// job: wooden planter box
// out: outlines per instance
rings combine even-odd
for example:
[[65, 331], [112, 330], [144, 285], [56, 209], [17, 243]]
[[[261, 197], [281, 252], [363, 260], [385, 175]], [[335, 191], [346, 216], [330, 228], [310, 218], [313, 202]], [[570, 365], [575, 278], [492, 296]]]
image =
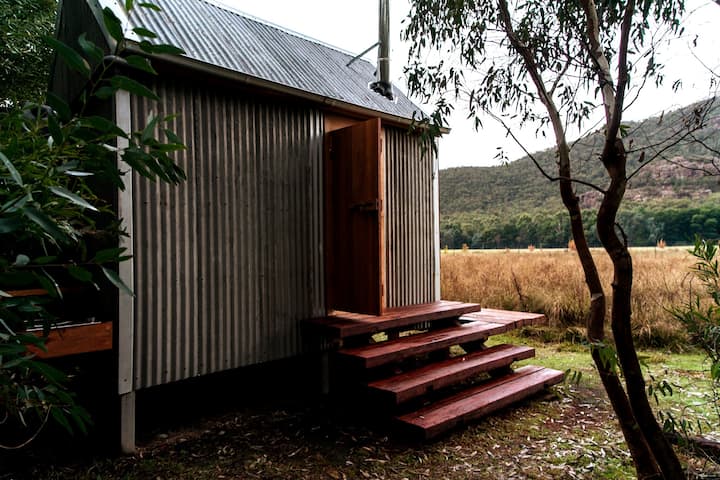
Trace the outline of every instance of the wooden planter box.
[[[29, 347], [30, 351], [34, 353], [40, 358], [54, 358], [77, 354], [110, 350], [113, 346], [113, 322], [93, 322], [86, 323], [61, 325], [51, 329], [45, 343], [47, 352], [34, 347]], [[46, 290], [19, 290], [7, 292], [14, 296], [29, 296], [46, 295]], [[28, 331], [38, 336], [43, 336], [42, 330], [36, 329]]]
[[[62, 326], [51, 330], [46, 341], [46, 352], [36, 348], [29, 348], [34, 353], [40, 358], [52, 358], [84, 353], [111, 350], [113, 345], [112, 338], [112, 322], [100, 322], [96, 323]], [[35, 332], [38, 336], [42, 336], [42, 332]]]

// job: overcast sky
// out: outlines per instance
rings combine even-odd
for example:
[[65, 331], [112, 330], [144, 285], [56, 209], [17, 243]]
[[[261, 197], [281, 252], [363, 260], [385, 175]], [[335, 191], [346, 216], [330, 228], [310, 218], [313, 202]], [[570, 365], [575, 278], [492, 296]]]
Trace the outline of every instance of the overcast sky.
[[[690, 14], [684, 23], [686, 31], [684, 37], [659, 47], [661, 62], [666, 65], [665, 73], [667, 80], [662, 88], [647, 87], [637, 102], [625, 114], [625, 120], [638, 120], [706, 98], [710, 94], [709, 85], [710, 75], [696, 57], [702, 60], [704, 64], [720, 71], [720, 49], [716, 46], [720, 37], [720, 6], [708, 0], [686, 0], [686, 6]], [[360, 53], [377, 41], [377, 26], [378, 6], [376, 0], [215, 0], [229, 5], [238, 10], [353, 53]], [[484, 120], [484, 128], [478, 132], [474, 130], [472, 122], [465, 120], [466, 113], [460, 108], [451, 120], [451, 133], [443, 138], [440, 149], [440, 168], [491, 165], [497, 163], [494, 157], [498, 147], [502, 146], [511, 160], [523, 156], [522, 151], [504, 134], [504, 130], [491, 119]], [[391, 0], [391, 72], [395, 85], [405, 90], [405, 79], [403, 73], [408, 47], [399, 40], [402, 24], [409, 10], [409, 0]], [[514, 131], [530, 151], [550, 147], [551, 143], [535, 137], [533, 128]], [[673, 93], [670, 86], [676, 78], [682, 78], [684, 87], [679, 93]], [[377, 52], [373, 51], [365, 56], [375, 64]], [[699, 35], [697, 46], [692, 45], [695, 35]], [[422, 106], [428, 113], [432, 106]]]

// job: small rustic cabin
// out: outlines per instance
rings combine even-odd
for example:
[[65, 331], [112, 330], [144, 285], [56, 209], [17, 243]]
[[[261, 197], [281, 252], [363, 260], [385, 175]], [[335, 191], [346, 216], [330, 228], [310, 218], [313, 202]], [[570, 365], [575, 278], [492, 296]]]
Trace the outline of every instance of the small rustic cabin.
[[[458, 369], [458, 361], [444, 359], [435, 378], [396, 391], [397, 381], [371, 387], [386, 394], [392, 403], [484, 372], [504, 369], [514, 360], [530, 356], [530, 348], [482, 349], [482, 341], [489, 335], [538, 320], [543, 316], [486, 311], [478, 312], [479, 305], [440, 301], [437, 160], [420, 136], [409, 133], [409, 126], [423, 113], [399, 89], [370, 87], [378, 81], [375, 66], [362, 58], [241, 13], [211, 0], [156, 0], [162, 12], [136, 8], [130, 16], [114, 0], [61, 0], [57, 34], [71, 46], [82, 32], [111, 51], [115, 43], [102, 22], [102, 7], [110, 6], [126, 27], [145, 26], [186, 53], [180, 56], [159, 55], [152, 61], [160, 76], [150, 80], [162, 100], [157, 103], [122, 92], [116, 94], [110, 114], [125, 130], [142, 124], [150, 112], [178, 113], [172, 126], [188, 147], [175, 158], [189, 179], [178, 187], [150, 182], [134, 174], [116, 200], [130, 237], [126, 244], [133, 259], [120, 265], [121, 275], [137, 296], [120, 295], [114, 346], [119, 365], [118, 386], [122, 408], [122, 443], [125, 450], [133, 450], [135, 392], [141, 389], [239, 367], [292, 357], [321, 346], [342, 348], [337, 361], [345, 368], [370, 368], [458, 345], [494, 355], [491, 362], [467, 359], [474, 369]], [[512, 374], [521, 379], [520, 387], [505, 386], [504, 405], [558, 380], [557, 372], [534, 370]], [[412, 424], [427, 436], [492, 409], [473, 400], [465, 413], [449, 420], [442, 412], [433, 426]], [[51, 89], [69, 99], [78, 94], [78, 81], [60, 65], [55, 66]], [[427, 329], [432, 338], [398, 337], [398, 330]], [[388, 331], [389, 342], [373, 343], [369, 335]], [[127, 52], [143, 54], [130, 35]], [[414, 346], [396, 342], [416, 338]]]

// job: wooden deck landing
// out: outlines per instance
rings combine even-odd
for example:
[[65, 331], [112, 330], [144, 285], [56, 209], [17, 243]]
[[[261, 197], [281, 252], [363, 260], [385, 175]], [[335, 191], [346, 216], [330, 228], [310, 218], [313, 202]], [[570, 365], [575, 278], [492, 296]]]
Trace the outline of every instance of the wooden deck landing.
[[386, 309], [383, 315], [377, 316], [338, 311], [333, 311], [327, 316], [309, 320], [308, 325], [322, 330], [330, 336], [341, 339], [353, 336], [372, 334], [392, 329], [396, 329], [420, 323], [459, 317], [466, 314], [480, 311], [481, 307], [477, 304], [449, 301], [440, 301], [431, 303]]

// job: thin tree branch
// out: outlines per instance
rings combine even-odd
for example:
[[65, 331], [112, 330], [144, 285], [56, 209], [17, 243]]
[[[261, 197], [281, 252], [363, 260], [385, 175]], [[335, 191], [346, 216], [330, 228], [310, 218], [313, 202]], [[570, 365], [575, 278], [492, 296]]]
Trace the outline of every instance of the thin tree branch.
[[589, 187], [603, 194], [607, 193], [601, 187], [586, 181], [578, 179], [559, 176], [553, 176], [546, 172], [535, 156], [530, 152], [527, 149], [523, 143], [519, 141], [519, 140], [504, 120], [500, 117], [491, 112], [487, 112], [492, 118], [502, 125], [506, 132], [512, 139], [523, 151], [526, 155], [533, 163], [543, 176], [548, 180], [552, 182], [556, 182], [564, 180]]
[[568, 57], [564, 66], [562, 70], [558, 74], [553, 84], [548, 93], [552, 97], [561, 79], [564, 77], [572, 63], [572, 58]]
[[595, 6], [590, 4], [590, 0], [581, 0], [580, 3], [586, 15], [586, 33], [589, 43], [586, 47], [590, 56], [598, 71], [598, 82], [602, 92], [605, 107], [606, 121], [609, 125], [614, 110], [615, 100], [615, 93], [613, 89], [614, 82], [610, 70], [610, 66], [603, 52], [602, 46], [599, 41], [599, 21]]
[[669, 163], [678, 166], [686, 170], [691, 171], [701, 172], [706, 176], [716, 176], [720, 175], [720, 165], [716, 164], [716, 159], [713, 158], [710, 163], [714, 167], [714, 171], [703, 167], [699, 167], [688, 165], [678, 161], [672, 159], [666, 158], [664, 159]]
[[[650, 146], [644, 147], [642, 153], [650, 149], [664, 144], [663, 148], [657, 151], [648, 159], [643, 162], [630, 174], [626, 177], [628, 181], [636, 175], [643, 168], [657, 158], [664, 158], [669, 161], [663, 155], [667, 150], [679, 144], [689, 137], [694, 141], [699, 143], [710, 150], [711, 152], [716, 153], [708, 146], [706, 147], [703, 141], [697, 138], [694, 134], [705, 126], [706, 122], [706, 118], [710, 111], [710, 107], [714, 101], [714, 98], [711, 102], [706, 103], [701, 117], [695, 120], [694, 125], [690, 127], [687, 131], [678, 131], [661, 142]], [[672, 138], [677, 136], [677, 138]]]
[[620, 42], [618, 50], [618, 76], [612, 113], [612, 116], [607, 126], [606, 143], [606, 149], [614, 142], [618, 135], [622, 116], [626, 88], [629, 80], [628, 75], [627, 53], [630, 30], [632, 26], [632, 17], [634, 12], [635, 4], [634, 0], [630, 0], [626, 6], [621, 27]]
[[39, 434], [43, 430], [47, 423], [49, 419], [50, 413], [52, 406], [47, 411], [45, 417], [43, 421], [36, 431], [34, 432], [32, 436], [23, 442], [17, 445], [8, 445], [0, 444], [0, 449], [7, 450], [17, 450], [21, 449], [31, 443]]

